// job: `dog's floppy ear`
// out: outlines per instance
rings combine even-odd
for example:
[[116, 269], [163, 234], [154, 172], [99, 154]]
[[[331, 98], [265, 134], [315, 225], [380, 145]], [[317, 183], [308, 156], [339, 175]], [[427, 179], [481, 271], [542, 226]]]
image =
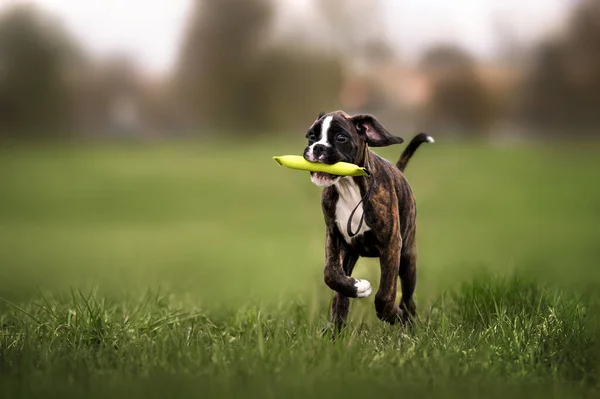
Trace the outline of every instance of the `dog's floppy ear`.
[[369, 146], [376, 147], [381, 147], [403, 143], [403, 139], [399, 137], [393, 136], [371, 115], [362, 114], [352, 117], [351, 119], [360, 135], [364, 137], [364, 139]]

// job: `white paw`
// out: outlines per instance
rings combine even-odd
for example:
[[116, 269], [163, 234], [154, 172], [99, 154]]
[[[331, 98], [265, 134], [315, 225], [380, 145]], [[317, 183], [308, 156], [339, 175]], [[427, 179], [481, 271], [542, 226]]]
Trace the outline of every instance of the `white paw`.
[[368, 297], [372, 292], [372, 288], [370, 282], [367, 280], [358, 280], [357, 278], [355, 285], [356, 290], [357, 288], [357, 297], [360, 298]]

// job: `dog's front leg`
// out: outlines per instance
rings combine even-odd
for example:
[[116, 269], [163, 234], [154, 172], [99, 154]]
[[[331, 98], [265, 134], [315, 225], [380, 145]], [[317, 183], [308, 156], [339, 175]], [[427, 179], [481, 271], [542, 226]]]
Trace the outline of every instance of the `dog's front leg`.
[[[340, 331], [345, 325], [349, 311], [350, 306], [350, 302], [349, 298], [336, 291], [333, 297], [331, 308], [331, 322], [336, 326], [336, 331]], [[343, 249], [343, 269], [346, 276], [350, 276], [359, 257], [355, 254]]]
[[377, 315], [380, 319], [389, 323], [394, 324], [401, 320], [402, 313], [399, 306], [395, 302], [397, 290], [397, 281], [399, 272], [400, 264], [402, 241], [399, 235], [390, 242], [381, 253], [380, 260], [381, 273], [379, 289], [375, 297], [375, 306]]
[[344, 270], [343, 261], [346, 251], [344, 246], [341, 241], [341, 237], [330, 229], [328, 229], [326, 239], [326, 263], [324, 271], [324, 280], [328, 287], [347, 298], [366, 297], [371, 294], [372, 291], [370, 282], [366, 280], [358, 280], [348, 276]]

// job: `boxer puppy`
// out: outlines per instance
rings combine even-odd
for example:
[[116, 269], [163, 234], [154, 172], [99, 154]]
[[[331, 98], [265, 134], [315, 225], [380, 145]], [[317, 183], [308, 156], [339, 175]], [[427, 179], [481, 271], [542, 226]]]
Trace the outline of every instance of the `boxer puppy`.
[[[338, 176], [320, 172], [310, 172], [313, 183], [323, 188], [321, 202], [326, 228], [326, 237], [324, 281], [335, 292], [331, 309], [331, 320], [339, 330], [344, 326], [349, 312], [349, 298], [362, 298], [371, 295], [372, 289], [369, 280], [351, 278], [353, 269], [359, 257], [377, 257], [380, 261], [381, 274], [379, 288], [375, 296], [375, 307], [378, 318], [391, 324], [399, 322], [405, 323], [417, 314], [413, 296], [416, 285], [416, 202], [410, 186], [403, 173], [408, 162], [418, 147], [425, 142], [434, 143], [433, 138], [422, 132], [413, 138], [395, 165], [371, 151], [368, 147], [380, 147], [403, 143], [403, 138], [392, 136], [372, 115], [361, 115], [351, 116], [342, 111], [321, 113], [307, 132], [308, 145], [302, 154], [307, 161], [331, 164], [341, 161], [352, 163], [366, 168], [370, 176], [350, 177]], [[401, 284], [402, 295], [399, 304], [395, 303], [398, 276]]]

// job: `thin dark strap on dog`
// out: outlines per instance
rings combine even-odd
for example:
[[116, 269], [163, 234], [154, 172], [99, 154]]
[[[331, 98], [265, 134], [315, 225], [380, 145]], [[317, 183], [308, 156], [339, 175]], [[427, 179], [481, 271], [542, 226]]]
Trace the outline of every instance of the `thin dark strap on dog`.
[[364, 217], [365, 213], [363, 208], [363, 210], [358, 227], [355, 233], [353, 233], [351, 228], [352, 222], [353, 217], [358, 208], [369, 196], [373, 187], [375, 179], [374, 176], [367, 171], [370, 181], [367, 191], [350, 215], [347, 225], [347, 233], [349, 237], [354, 237], [360, 230], [364, 221]]

